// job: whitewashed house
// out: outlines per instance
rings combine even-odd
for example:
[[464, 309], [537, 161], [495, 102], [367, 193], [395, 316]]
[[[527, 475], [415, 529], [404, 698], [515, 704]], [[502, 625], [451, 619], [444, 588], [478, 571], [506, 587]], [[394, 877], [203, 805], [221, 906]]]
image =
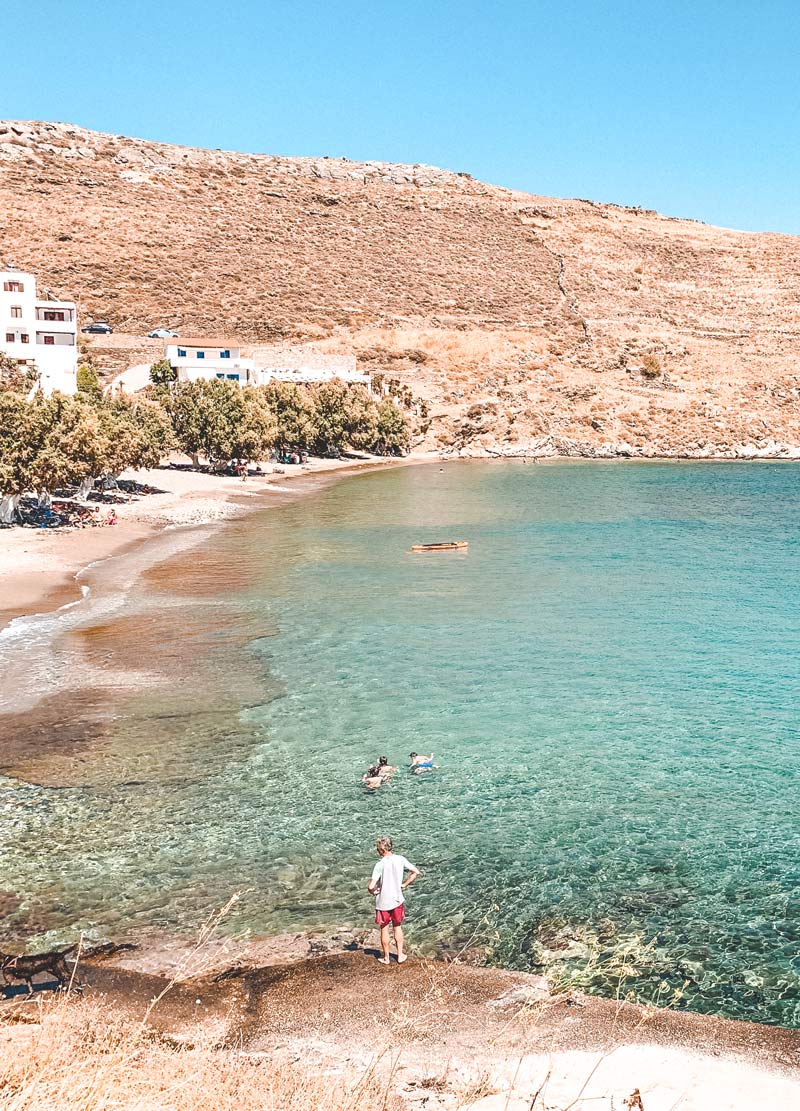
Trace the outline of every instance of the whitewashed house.
[[177, 338], [167, 344], [164, 356], [176, 372], [179, 381], [217, 378], [235, 382], [241, 385], [262, 385], [274, 381], [308, 384], [330, 381], [334, 379], [371, 388], [371, 381], [369, 373], [358, 370], [355, 355], [328, 355], [310, 349], [285, 347], [255, 347], [252, 358], [243, 358], [240, 346], [232, 341]]
[[254, 381], [255, 365], [253, 359], [242, 358], [240, 346], [229, 341], [194, 339], [186, 339], [180, 338], [167, 344], [164, 357], [176, 372], [178, 381], [192, 381], [217, 378], [234, 382], [240, 385], [245, 385]]
[[35, 275], [11, 268], [0, 272], [0, 349], [23, 366], [34, 366], [39, 373], [39, 382], [46, 395], [56, 390], [70, 394], [75, 392], [78, 356], [77, 339], [77, 312], [75, 303], [55, 300], [37, 300]]

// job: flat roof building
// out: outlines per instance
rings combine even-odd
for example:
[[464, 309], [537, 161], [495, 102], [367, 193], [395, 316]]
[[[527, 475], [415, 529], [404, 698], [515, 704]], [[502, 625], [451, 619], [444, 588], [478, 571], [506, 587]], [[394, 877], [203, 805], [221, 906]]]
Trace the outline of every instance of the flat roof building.
[[241, 385], [263, 385], [272, 381], [312, 384], [339, 379], [347, 383], [363, 385], [369, 389], [371, 380], [368, 372], [358, 370], [355, 355], [329, 355], [309, 348], [293, 347], [255, 347], [252, 358], [242, 358], [240, 345], [235, 341], [215, 339], [193, 339], [177, 338], [166, 344], [165, 357], [176, 372], [179, 381], [217, 378], [236, 382]]
[[232, 381], [245, 386], [253, 380], [255, 365], [252, 359], [242, 358], [240, 345], [231, 341], [207, 339], [187, 339], [181, 338], [167, 343], [165, 351], [165, 357], [177, 374], [178, 381], [191, 381], [214, 378]]
[[69, 394], [75, 393], [78, 355], [77, 340], [77, 312], [75, 303], [52, 299], [38, 300], [35, 275], [9, 267], [0, 271], [0, 350], [24, 366], [33, 366], [39, 372], [39, 383], [44, 393], [49, 394], [56, 390]]

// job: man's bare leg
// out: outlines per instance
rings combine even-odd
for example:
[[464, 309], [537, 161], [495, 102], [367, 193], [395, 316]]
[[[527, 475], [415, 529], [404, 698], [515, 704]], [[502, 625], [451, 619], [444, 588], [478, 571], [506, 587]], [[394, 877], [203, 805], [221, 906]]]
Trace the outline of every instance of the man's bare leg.
[[394, 936], [397, 949], [398, 959], [398, 963], [404, 963], [407, 958], [404, 952], [404, 933], [402, 925], [394, 925]]
[[390, 961], [390, 926], [388, 923], [380, 928], [380, 941], [383, 955], [378, 962], [389, 965]]

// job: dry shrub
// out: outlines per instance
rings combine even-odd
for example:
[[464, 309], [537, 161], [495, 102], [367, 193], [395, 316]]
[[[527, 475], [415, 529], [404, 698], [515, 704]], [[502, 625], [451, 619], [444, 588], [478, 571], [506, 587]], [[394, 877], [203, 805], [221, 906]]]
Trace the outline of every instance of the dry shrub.
[[[528, 330], [510, 328], [490, 329], [478, 327], [462, 330], [438, 327], [364, 327], [355, 335], [346, 337], [347, 342], [362, 355], [377, 352], [387, 359], [404, 359], [417, 364], [433, 359], [470, 364], [479, 364], [533, 354], [541, 354], [545, 349], [544, 339]], [[320, 350], [326, 350], [337, 342], [333, 340], [319, 345]]]
[[653, 354], [648, 354], [643, 360], [641, 371], [642, 376], [648, 379], [654, 379], [659, 377], [662, 372], [660, 361], [657, 356]]
[[110, 1011], [96, 1002], [65, 998], [41, 1002], [33, 1013], [36, 1023], [17, 1024], [11, 1021], [13, 1010], [0, 1017], [0, 1103], [5, 1111], [200, 1111], [383, 1111], [396, 1105], [384, 1086], [379, 1086], [372, 1073], [339, 1075], [279, 1063], [267, 1057], [199, 1044], [180, 1048], [158, 1037], [145, 1025]]

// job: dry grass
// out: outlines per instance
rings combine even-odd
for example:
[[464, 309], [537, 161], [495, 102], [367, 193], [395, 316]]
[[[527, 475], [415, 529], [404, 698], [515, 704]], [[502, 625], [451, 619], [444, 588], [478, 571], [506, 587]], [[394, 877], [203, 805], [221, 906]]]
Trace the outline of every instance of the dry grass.
[[25, 1003], [0, 1011], [0, 1105], [4, 1111], [223, 1111], [388, 1111], [396, 1104], [388, 1089], [391, 1078], [380, 1085], [372, 1065], [364, 1072], [301, 1067], [276, 1061], [267, 1055], [220, 1047], [213, 1024], [191, 1031], [192, 1043], [164, 1036], [153, 1026], [153, 1016], [174, 985], [204, 972], [220, 953], [211, 948], [219, 925], [243, 895], [237, 892], [202, 924], [195, 943], [179, 963], [165, 989], [151, 1001], [140, 1019], [115, 1011], [97, 999], [79, 999], [72, 993], [72, 982], [64, 996], [38, 1000], [29, 1011]]
[[0, 1018], [0, 1105], [6, 1111], [197, 1111], [386, 1111], [396, 1105], [384, 1085], [379, 1084], [372, 1074], [327, 1074], [203, 1043], [182, 1047], [168, 1044], [145, 1025], [110, 1011], [99, 1003], [67, 997], [40, 1002], [24, 1023], [12, 1020], [13, 1011]]

